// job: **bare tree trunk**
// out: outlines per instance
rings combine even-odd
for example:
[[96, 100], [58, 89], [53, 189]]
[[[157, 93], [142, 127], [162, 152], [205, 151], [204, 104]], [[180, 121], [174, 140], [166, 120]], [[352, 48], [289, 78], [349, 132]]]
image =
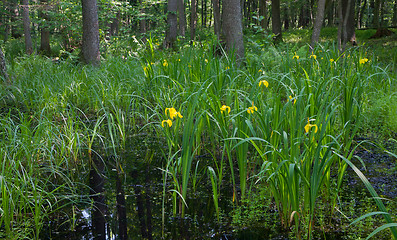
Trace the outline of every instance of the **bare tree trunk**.
[[393, 13], [393, 17], [392, 24], [394, 27], [397, 26], [397, 1], [395, 1], [394, 4]]
[[117, 36], [119, 31], [120, 14], [120, 11], [117, 11], [116, 15], [113, 19], [112, 17], [112, 21], [110, 25], [110, 35], [113, 36]]
[[373, 27], [377, 29], [380, 27], [379, 13], [380, 11], [381, 0], [375, 0], [374, 9], [374, 10]]
[[214, 23], [214, 32], [218, 39], [219, 41], [220, 35], [221, 24], [220, 15], [220, 9], [219, 0], [212, 0], [213, 7]]
[[82, 49], [82, 53], [83, 61], [88, 64], [96, 65], [100, 65], [99, 36], [99, 28], [97, 8], [97, 0], [82, 0], [82, 14], [83, 26]]
[[367, 4], [367, 0], [364, 0], [361, 6], [359, 7], [361, 7], [357, 18], [358, 18], [357, 21], [357, 28], [361, 28], [362, 26], [362, 22], [364, 14], [365, 9]]
[[324, 20], [325, 4], [326, 0], [320, 0], [318, 1], [316, 17], [313, 30], [311, 41], [311, 48], [314, 48], [315, 46], [319, 40], [321, 29]]
[[0, 47], [0, 70], [1, 74], [0, 76], [6, 81], [4, 82], [9, 82], [10, 80], [9, 76], [7, 72], [5, 58], [3, 53]]
[[226, 50], [230, 53], [234, 51], [237, 62], [236, 62], [238, 66], [244, 58], [244, 45], [243, 41], [242, 18], [242, 13], [240, 7], [240, 0], [223, 0], [223, 10], [222, 14], [223, 20], [222, 30], [226, 40]]
[[259, 0], [259, 15], [263, 17], [263, 18], [260, 22], [260, 24], [262, 28], [262, 29], [266, 30], [267, 28], [268, 23], [267, 20], [267, 0]]
[[177, 35], [177, 14], [176, 16], [177, 8], [177, 0], [168, 0], [167, 10], [168, 10], [167, 20], [168, 26], [167, 31], [165, 44], [165, 48], [173, 48], [174, 46], [174, 42], [176, 41]]
[[344, 52], [346, 47], [346, 43], [350, 41], [354, 46], [356, 43], [355, 39], [354, 14], [354, 0], [340, 0], [338, 8], [340, 18], [339, 22], [338, 35], [338, 45], [340, 52]]
[[[142, 17], [139, 21], [139, 27], [141, 36], [142, 36], [141, 40], [144, 42], [146, 42], [146, 37], [145, 35], [147, 31], [147, 22], [145, 17]], [[144, 6], [141, 10], [141, 12], [144, 16], [145, 14], [146, 10]]]
[[274, 35], [275, 33], [274, 41], [277, 42], [281, 42], [282, 40], [281, 22], [280, 15], [280, 0], [272, 0], [272, 31]]
[[193, 40], [195, 39], [195, 35], [197, 20], [197, 0], [191, 0], [191, 8], [190, 25], [190, 36], [191, 40]]
[[48, 0], [41, 0], [41, 4], [43, 5], [43, 9], [40, 15], [40, 18], [44, 20], [45, 24], [40, 27], [41, 29], [41, 34], [40, 49], [39, 49], [44, 55], [48, 55], [51, 53], [50, 42], [50, 33], [47, 25], [48, 23], [48, 16], [47, 12], [48, 8]]
[[186, 32], [186, 24], [185, 7], [184, 0], [177, 0], [177, 8], [179, 19], [179, 28], [180, 34], [181, 36], [185, 36]]
[[22, 11], [23, 21], [24, 33], [25, 45], [25, 49], [27, 54], [30, 55], [33, 53], [33, 45], [30, 30], [30, 26], [29, 7], [29, 0], [22, 0]]

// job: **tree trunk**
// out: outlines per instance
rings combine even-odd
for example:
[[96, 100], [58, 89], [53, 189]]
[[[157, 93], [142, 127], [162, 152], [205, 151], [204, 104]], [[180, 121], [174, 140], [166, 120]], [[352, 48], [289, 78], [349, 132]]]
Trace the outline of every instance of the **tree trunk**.
[[146, 37], [145, 35], [147, 31], [147, 24], [146, 17], [144, 16], [146, 11], [145, 7], [141, 7], [143, 8], [140, 10], [143, 16], [139, 21], [139, 25], [140, 33], [142, 37], [141, 40], [144, 42], [146, 42]]
[[185, 7], [184, 0], [177, 0], [177, 8], [179, 19], [179, 28], [180, 34], [181, 36], [185, 36], [186, 32], [186, 24]]
[[222, 30], [226, 40], [226, 50], [230, 53], [234, 52], [236, 60], [238, 66], [244, 58], [244, 45], [243, 41], [242, 20], [242, 13], [240, 7], [240, 0], [223, 0], [223, 10], [222, 14], [223, 20]]
[[30, 55], [33, 53], [33, 45], [30, 30], [30, 26], [29, 7], [29, 0], [22, 0], [22, 11], [23, 21], [24, 33], [25, 45], [25, 49], [27, 54]]
[[221, 22], [220, 17], [220, 9], [219, 0], [212, 0], [213, 7], [214, 23], [214, 32], [217, 37], [218, 41], [220, 37]]
[[323, 22], [324, 19], [325, 5], [326, 0], [319, 0], [318, 3], [317, 7], [317, 11], [314, 26], [311, 41], [311, 48], [313, 49], [319, 40], [321, 29]]
[[274, 40], [276, 43], [282, 41], [281, 21], [280, 16], [280, 0], [272, 0], [272, 30], [273, 34], [275, 34]]
[[259, 0], [259, 15], [263, 17], [263, 18], [260, 22], [260, 24], [262, 28], [262, 29], [266, 30], [267, 28], [268, 23], [267, 20], [267, 3], [266, 5], [267, 0]]
[[375, 0], [374, 11], [373, 25], [376, 29], [380, 28], [380, 22], [379, 15], [380, 17], [379, 13], [380, 13], [381, 0]]
[[97, 8], [97, 0], [82, 0], [82, 14], [83, 26], [82, 49], [82, 53], [83, 61], [87, 64], [98, 65], [100, 64], [99, 37], [99, 28]]
[[284, 28], [285, 30], [289, 29], [289, 21], [288, 10], [285, 6], [284, 11], [284, 18], [283, 16], [284, 20]]
[[364, 0], [359, 11], [357, 23], [357, 28], [362, 28], [362, 22], [365, 10], [367, 4], [367, 0]]
[[39, 51], [45, 55], [50, 55], [51, 51], [50, 44], [50, 32], [47, 25], [48, 25], [48, 21], [49, 21], [47, 12], [48, 8], [48, 0], [41, 0], [41, 4], [43, 5], [43, 9], [40, 14], [40, 18], [44, 20], [44, 25], [41, 25], [41, 36], [40, 47]]
[[1, 75], [0, 76], [6, 81], [4, 82], [9, 82], [9, 80], [10, 80], [7, 72], [5, 58], [3, 53], [0, 47], [0, 71]]
[[195, 39], [195, 35], [197, 20], [197, 0], [191, 0], [191, 8], [190, 25], [190, 36], [191, 40], [193, 40]]
[[168, 0], [167, 11], [168, 9], [167, 21], [168, 25], [166, 37], [165, 46], [167, 48], [173, 48], [174, 46], [174, 42], [176, 41], [177, 35], [177, 14], [176, 16], [177, 8], [177, 0]]
[[392, 24], [395, 28], [397, 25], [397, 1], [395, 1], [394, 4], [393, 13], [393, 17]]
[[340, 0], [338, 8], [339, 8], [339, 14], [340, 16], [338, 32], [338, 45], [340, 52], [344, 52], [346, 47], [346, 43], [350, 41], [354, 46], [356, 44], [355, 40], [354, 11], [354, 0]]
[[117, 36], [119, 31], [120, 14], [120, 11], [117, 11], [116, 15], [113, 19], [112, 17], [112, 21], [110, 25], [110, 35], [113, 36]]
[[334, 7], [335, 5], [333, 0], [327, 0], [326, 3], [327, 21], [328, 19], [327, 26], [333, 26], [334, 24], [334, 19], [335, 9]]

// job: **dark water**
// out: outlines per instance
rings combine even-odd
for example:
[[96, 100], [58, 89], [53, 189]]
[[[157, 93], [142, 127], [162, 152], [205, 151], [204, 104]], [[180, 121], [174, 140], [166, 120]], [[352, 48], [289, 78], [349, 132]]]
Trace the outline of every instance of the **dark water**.
[[[252, 226], [236, 229], [231, 225], [232, 219], [230, 215], [233, 208], [231, 184], [226, 179], [221, 190], [220, 208], [223, 212], [221, 220], [217, 220], [212, 198], [212, 191], [209, 179], [204, 176], [199, 183], [199, 191], [194, 192], [191, 190], [187, 200], [188, 207], [186, 217], [182, 219], [173, 213], [171, 193], [167, 193], [165, 201], [165, 214], [164, 231], [162, 221], [162, 201], [163, 195], [162, 172], [159, 168], [164, 160], [159, 149], [164, 148], [156, 139], [149, 140], [144, 134], [129, 141], [128, 148], [121, 158], [123, 169], [116, 169], [113, 164], [98, 167], [96, 172], [101, 174], [91, 173], [91, 192], [93, 204], [79, 208], [75, 231], [70, 231], [70, 226], [65, 218], [55, 218], [46, 225], [43, 229], [42, 239], [122, 239], [179, 239], [262, 239], [277, 240], [288, 239], [288, 232], [282, 230], [277, 222], [271, 227], [267, 225]], [[397, 190], [396, 171], [388, 171], [396, 166], [396, 160], [382, 153], [371, 151], [361, 151], [356, 153], [363, 159], [366, 166], [361, 168], [379, 194], [395, 200]], [[352, 171], [348, 170], [347, 179], [348, 188], [353, 192], [365, 189], [360, 181]], [[332, 231], [315, 234], [315, 239], [342, 239], [346, 232], [336, 228]], [[114, 157], [107, 157], [107, 163], [114, 162]], [[166, 186], [168, 190], [173, 188], [168, 181]], [[201, 158], [195, 160], [206, 161], [206, 159]]]

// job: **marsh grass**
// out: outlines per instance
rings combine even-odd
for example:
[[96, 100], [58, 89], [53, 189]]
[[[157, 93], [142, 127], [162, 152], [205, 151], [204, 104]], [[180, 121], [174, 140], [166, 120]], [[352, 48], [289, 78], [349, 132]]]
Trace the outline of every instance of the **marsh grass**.
[[[172, 205], [172, 216], [189, 214], [188, 198], [197, 191], [203, 191], [200, 181], [209, 180], [217, 219], [222, 219], [221, 201], [227, 200], [236, 208], [249, 203], [254, 185], [259, 182], [268, 185], [267, 200], [274, 198], [274, 206], [278, 209], [280, 225], [285, 229], [294, 229], [296, 237], [312, 238], [317, 218], [317, 206], [325, 200], [331, 202], [329, 212], [333, 214], [338, 202], [345, 171], [354, 154], [355, 136], [363, 131], [364, 114], [371, 110], [373, 96], [381, 94], [387, 95], [393, 92], [395, 75], [389, 71], [393, 66], [381, 66], [368, 47], [353, 48], [341, 55], [333, 43], [325, 43], [312, 51], [306, 46], [299, 44], [286, 44], [275, 47], [259, 41], [251, 41], [246, 65], [237, 69], [231, 56], [217, 57], [209, 44], [184, 47], [177, 53], [158, 51], [155, 38], [150, 38], [140, 53], [107, 58], [99, 68], [76, 65], [67, 61], [54, 62], [37, 56], [18, 58], [13, 64], [12, 73], [16, 80], [14, 85], [1, 88], [0, 109], [2, 175], [1, 180], [1, 223], [6, 234], [18, 238], [29, 237], [38, 239], [44, 222], [51, 214], [71, 205], [85, 204], [88, 199], [88, 186], [84, 188], [94, 154], [101, 157], [108, 168], [115, 168], [121, 176], [129, 162], [121, 157], [126, 150], [126, 140], [141, 132], [154, 135], [168, 146], [163, 152], [163, 160], [157, 167], [163, 174], [163, 188], [162, 211], [164, 227], [166, 205]], [[228, 195], [222, 196], [225, 182], [233, 186]], [[171, 108], [182, 114], [171, 117]], [[383, 122], [394, 117], [385, 113]], [[364, 63], [359, 62], [365, 58], [370, 60]], [[32, 221], [22, 223], [31, 216]], [[14, 228], [25, 229], [15, 232]]]

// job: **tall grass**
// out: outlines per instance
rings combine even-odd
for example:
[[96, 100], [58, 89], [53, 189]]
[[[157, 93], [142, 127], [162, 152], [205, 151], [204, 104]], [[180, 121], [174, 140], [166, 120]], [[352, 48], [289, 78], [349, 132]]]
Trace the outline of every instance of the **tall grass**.
[[[269, 185], [269, 196], [274, 198], [281, 224], [286, 229], [293, 228], [297, 238], [312, 238], [320, 198], [331, 202], [329, 212], [333, 212], [348, 164], [354, 153], [354, 138], [360, 130], [364, 100], [371, 91], [392, 91], [392, 81], [383, 81], [379, 86], [373, 86], [380, 75], [384, 76], [376, 65], [376, 59], [367, 54], [367, 49], [355, 48], [341, 55], [333, 45], [320, 46], [312, 52], [306, 47], [296, 47], [260, 49], [259, 45], [251, 47], [259, 52], [250, 53], [245, 66], [238, 68], [234, 65], [232, 56], [216, 57], [210, 46], [182, 48], [179, 53], [168, 54], [156, 50], [154, 39], [150, 39], [138, 57], [123, 59], [115, 57], [107, 59], [99, 69], [62, 62], [58, 64], [36, 56], [21, 59], [14, 64], [15, 85], [2, 89], [0, 125], [2, 170], [1, 187], [1, 221], [7, 234], [15, 234], [14, 228], [25, 228], [24, 235], [14, 238], [32, 237], [38, 239], [44, 219], [65, 204], [75, 204], [71, 197], [88, 192], [76, 189], [76, 185], [83, 186], [93, 155], [114, 156], [115, 161], [105, 163], [117, 169], [118, 174], [123, 174], [128, 162], [120, 157], [127, 150], [126, 141], [140, 131], [153, 134], [168, 147], [163, 153], [163, 164], [157, 167], [163, 171], [163, 224], [165, 220], [166, 205], [172, 205], [173, 215], [189, 213], [189, 197], [195, 192], [203, 189], [198, 183], [199, 179], [209, 179], [217, 218], [221, 219], [220, 199], [228, 199], [235, 206], [246, 203], [240, 200], [251, 194], [250, 187], [259, 180]], [[225, 182], [229, 182], [234, 188], [224, 197], [221, 193]], [[33, 216], [30, 226], [22, 224], [29, 216]], [[208, 160], [197, 156], [211, 156]]]

